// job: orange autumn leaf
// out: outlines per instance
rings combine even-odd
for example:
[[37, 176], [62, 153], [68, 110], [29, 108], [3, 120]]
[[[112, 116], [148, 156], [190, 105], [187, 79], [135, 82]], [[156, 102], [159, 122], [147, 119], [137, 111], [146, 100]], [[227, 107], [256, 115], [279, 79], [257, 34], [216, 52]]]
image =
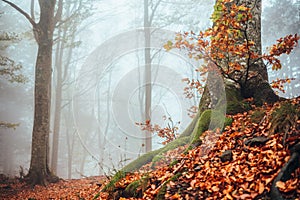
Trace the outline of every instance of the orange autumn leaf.
[[258, 193], [261, 194], [263, 193], [265, 189], [264, 185], [260, 180], [258, 186], [259, 190]]
[[280, 190], [284, 190], [286, 187], [286, 186], [285, 182], [281, 181], [277, 181], [276, 183], [276, 187], [280, 189]]
[[193, 179], [190, 183], [191, 187], [194, 188], [195, 188], [195, 183], [196, 185], [197, 180]]
[[172, 200], [176, 200], [181, 198], [180, 194], [176, 193], [175, 194], [169, 197], [168, 199]]
[[237, 64], [235, 66], [234, 64], [234, 69], [238, 71], [242, 70], [241, 69], [241, 65]]

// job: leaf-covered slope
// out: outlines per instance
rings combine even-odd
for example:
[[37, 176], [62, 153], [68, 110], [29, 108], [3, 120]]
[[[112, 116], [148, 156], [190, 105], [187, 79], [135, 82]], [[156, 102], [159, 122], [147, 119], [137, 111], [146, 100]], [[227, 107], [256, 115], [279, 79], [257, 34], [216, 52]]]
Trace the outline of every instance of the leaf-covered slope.
[[177, 158], [177, 162], [174, 162], [170, 165], [162, 166], [148, 173], [136, 173], [128, 174], [122, 179], [115, 184], [115, 191], [110, 195], [112, 198], [137, 199], [269, 199], [273, 198], [281, 199], [285, 198], [300, 199], [300, 172], [299, 168], [300, 164], [300, 105], [299, 107], [300, 98], [289, 100], [274, 104], [273, 106], [265, 105], [259, 108], [254, 107], [251, 111], [238, 114], [231, 116], [234, 120], [231, 126], [226, 128], [223, 133], [208, 131], [203, 135], [203, 144], [189, 151], [185, 154], [176, 155], [176, 151], [167, 154]]

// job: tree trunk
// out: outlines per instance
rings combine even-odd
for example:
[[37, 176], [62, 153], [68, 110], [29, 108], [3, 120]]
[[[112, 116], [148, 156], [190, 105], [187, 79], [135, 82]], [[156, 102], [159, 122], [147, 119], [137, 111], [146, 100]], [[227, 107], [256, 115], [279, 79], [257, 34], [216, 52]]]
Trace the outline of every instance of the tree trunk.
[[75, 138], [76, 137], [75, 135], [77, 130], [73, 130], [71, 134], [70, 132], [70, 128], [72, 124], [72, 123], [70, 120], [69, 116], [71, 113], [72, 112], [71, 105], [68, 105], [68, 112], [64, 115], [64, 119], [66, 127], [66, 134], [67, 152], [67, 166], [68, 164], [67, 175], [68, 179], [71, 179], [72, 177], [72, 171], [73, 157]]
[[[243, 56], [243, 59], [236, 55], [227, 57], [222, 59], [218, 58], [214, 61], [219, 67], [224, 69], [228, 68], [230, 62], [234, 63], [238, 60], [242, 67], [241, 71], [235, 71], [225, 77], [235, 81], [240, 89], [241, 96], [244, 98], [248, 98], [253, 97], [256, 104], [260, 105], [265, 102], [270, 103], [277, 101], [279, 98], [274, 92], [271, 87], [268, 81], [268, 77], [267, 68], [262, 59], [263, 58], [256, 58], [250, 57], [251, 53], [261, 56], [262, 55], [261, 36], [261, 16], [262, 4], [261, 0], [252, 1], [248, 0], [236, 0], [231, 3], [225, 4], [228, 5], [235, 4], [238, 6], [242, 5], [250, 8], [252, 17], [248, 19], [246, 23], [241, 26], [242, 27], [240, 31], [241, 35], [237, 38], [232, 38], [236, 40], [236, 44], [242, 44], [246, 42], [248, 50], [248, 54]], [[250, 40], [254, 42], [254, 47], [252, 48], [249, 44]], [[222, 54], [227, 55], [228, 52], [221, 52]], [[232, 37], [228, 33], [228, 38]], [[217, 3], [221, 0], [217, 0], [216, 3]], [[241, 63], [245, 63], [242, 65]]]
[[[241, 85], [241, 89], [242, 95], [245, 98], [253, 97], [256, 104], [262, 104], [265, 102], [272, 103], [278, 100], [279, 98], [274, 92], [269, 84], [267, 68], [262, 59], [255, 61], [249, 58], [248, 63], [252, 63], [249, 67], [249, 71], [246, 72], [246, 77], [244, 81]], [[250, 8], [251, 8], [251, 13], [253, 17], [251, 21], [248, 23], [248, 27], [247, 32], [241, 40], [251, 40], [255, 42], [255, 47], [254, 51], [259, 55], [262, 55], [261, 32], [261, 21], [262, 1], [260, 0], [253, 1], [247, 0], [236, 0], [235, 2], [238, 6], [243, 4]], [[248, 77], [251, 72], [256, 75]]]
[[32, 137], [32, 144], [30, 168], [27, 177], [30, 183], [34, 185], [39, 184], [44, 185], [48, 182], [58, 181], [58, 179], [52, 175], [49, 169], [48, 164], [49, 144], [50, 122], [51, 91], [52, 63], [52, 49], [53, 41], [54, 19], [54, 10], [56, 2], [55, 0], [39, 0], [40, 8], [41, 9], [40, 20], [33, 28], [38, 45], [38, 52], [35, 70], [35, 96], [34, 121]]
[[[59, 138], [60, 124], [61, 119], [62, 89], [62, 62], [63, 50], [63, 44], [61, 44], [61, 41], [58, 41], [56, 49], [55, 63], [56, 71], [57, 71], [56, 76], [56, 86], [55, 95], [54, 102], [55, 100], [54, 115], [54, 119], [53, 132], [52, 143], [51, 164], [51, 169], [54, 174], [57, 174], [58, 153], [59, 142]], [[59, 38], [60, 36], [60, 30], [58, 36]]]
[[[150, 43], [151, 38], [150, 27], [151, 26], [149, 18], [149, 4], [148, 0], [144, 0], [144, 26], [145, 44], [145, 48], [144, 52], [145, 58], [145, 91], [145, 121], [150, 120], [151, 120], [151, 114], [152, 94], [152, 87], [151, 82], [152, 78], [151, 61]], [[145, 131], [145, 151], [148, 152], [152, 150], [152, 139], [151, 134], [149, 131]]]
[[[58, 40], [56, 50], [55, 60], [56, 78], [56, 84], [55, 97], [54, 99], [55, 103], [53, 133], [52, 151], [51, 162], [51, 169], [54, 174], [57, 174], [58, 153], [59, 145], [60, 128], [61, 120], [62, 100], [63, 84], [64, 80], [67, 75], [67, 70], [69, 62], [71, 55], [70, 57], [71, 52], [69, 52], [67, 63], [68, 64], [64, 64], [64, 59], [63, 61], [64, 56], [66, 39], [67, 39], [67, 26], [63, 26], [63, 28], [59, 27], [58, 36]], [[69, 10], [67, 10], [67, 13], [69, 13]]]

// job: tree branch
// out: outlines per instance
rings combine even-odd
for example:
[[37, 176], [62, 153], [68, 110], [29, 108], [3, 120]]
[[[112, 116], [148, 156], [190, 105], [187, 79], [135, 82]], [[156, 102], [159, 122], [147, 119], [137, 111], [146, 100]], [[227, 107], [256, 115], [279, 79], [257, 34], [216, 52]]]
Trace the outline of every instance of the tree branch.
[[58, 5], [58, 9], [55, 15], [54, 20], [54, 24], [57, 24], [59, 20], [60, 21], [61, 20], [63, 7], [63, 1], [61, 0], [59, 0]]
[[71, 20], [75, 17], [77, 17], [75, 16], [79, 13], [74, 12], [76, 13], [72, 13], [72, 15], [71, 15], [65, 19], [64, 20], [62, 19], [59, 20], [55, 23], [57, 24], [56, 27], [59, 27], [65, 23], [69, 22]]
[[156, 4], [153, 10], [152, 11], [149, 22], [150, 22], [150, 25], [152, 25], [153, 20], [156, 10], [159, 5], [161, 1], [162, 0], [159, 0]]
[[35, 20], [35, 16], [34, 9], [34, 0], [31, 0], [31, 16], [32, 20], [36, 21]]
[[[248, 32], [247, 33], [248, 27], [248, 23], [246, 23], [245, 26], [246, 26], [245, 29], [244, 34], [246, 41], [248, 54], [247, 63], [246, 75], [245, 78], [244, 85], [248, 84], [247, 83], [250, 69], [250, 63], [251, 59], [249, 43]], [[249, 17], [247, 14], [247, 22], [249, 21]]]
[[15, 9], [20, 13], [27, 18], [34, 28], [36, 25], [37, 25], [35, 21], [30, 17], [31, 16], [15, 4], [11, 2], [6, 0], [1, 0], [4, 2], [8, 4]]

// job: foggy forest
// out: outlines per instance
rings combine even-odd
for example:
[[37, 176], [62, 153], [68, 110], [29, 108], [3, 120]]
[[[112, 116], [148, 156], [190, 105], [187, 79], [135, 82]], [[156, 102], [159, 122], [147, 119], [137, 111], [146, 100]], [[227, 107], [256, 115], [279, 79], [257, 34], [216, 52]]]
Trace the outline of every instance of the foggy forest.
[[[298, 45], [300, 26], [300, 0], [215, 0], [69, 0], [46, 0], [32, 1], [0, 0], [0, 9], [0, 171], [0, 199], [300, 199], [300, 50]], [[68, 189], [56, 191], [58, 187]]]

